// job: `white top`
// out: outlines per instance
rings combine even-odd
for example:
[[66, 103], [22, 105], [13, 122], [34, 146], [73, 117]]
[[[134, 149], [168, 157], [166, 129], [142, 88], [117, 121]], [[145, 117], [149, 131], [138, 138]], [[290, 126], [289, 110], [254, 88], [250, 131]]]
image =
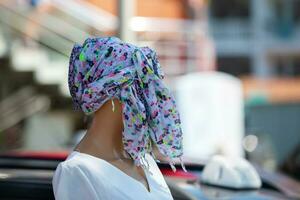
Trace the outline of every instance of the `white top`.
[[57, 200], [80, 200], [84, 199], [95, 200], [141, 200], [139, 199], [148, 200], [171, 200], [173, 199], [169, 189], [154, 159], [147, 153], [146, 158], [150, 166], [149, 172], [144, 170], [150, 190], [150, 193], [142, 183], [131, 177], [110, 163], [104, 160], [88, 154], [77, 152], [79, 151], [72, 151], [65, 161], [61, 162], [57, 167], [52, 180], [53, 187], [55, 198]]

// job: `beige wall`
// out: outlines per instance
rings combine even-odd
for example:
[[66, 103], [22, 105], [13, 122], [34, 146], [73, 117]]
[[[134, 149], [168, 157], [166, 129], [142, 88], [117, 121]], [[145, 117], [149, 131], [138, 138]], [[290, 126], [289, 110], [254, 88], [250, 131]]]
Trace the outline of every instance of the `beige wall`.
[[[185, 16], [185, 8], [184, 6], [185, 0], [136, 0], [137, 6], [137, 16], [158, 17], [182, 18], [186, 17]], [[103, 9], [116, 15], [117, 13], [117, 0], [87, 0], [90, 2], [102, 8]]]

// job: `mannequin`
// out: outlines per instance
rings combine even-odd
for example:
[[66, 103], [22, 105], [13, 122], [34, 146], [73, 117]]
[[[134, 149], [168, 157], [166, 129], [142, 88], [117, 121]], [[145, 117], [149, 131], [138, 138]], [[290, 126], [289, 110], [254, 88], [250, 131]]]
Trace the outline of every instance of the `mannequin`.
[[87, 38], [83, 44], [75, 44], [70, 55], [68, 83], [75, 109], [93, 116], [93, 120], [84, 137], [64, 161], [59, 164], [52, 180], [55, 197], [59, 200], [74, 199], [111, 199], [130, 200], [139, 199], [150, 200], [154, 199], [167, 200], [173, 199], [169, 188], [155, 160], [160, 153], [175, 171], [174, 160], [179, 159], [183, 167], [182, 158], [183, 154], [182, 147], [182, 133], [179, 114], [176, 108], [175, 100], [170, 91], [163, 83], [164, 74], [160, 67], [155, 51], [147, 47], [138, 47], [132, 44], [126, 43], [115, 37], [98, 37], [94, 38]]

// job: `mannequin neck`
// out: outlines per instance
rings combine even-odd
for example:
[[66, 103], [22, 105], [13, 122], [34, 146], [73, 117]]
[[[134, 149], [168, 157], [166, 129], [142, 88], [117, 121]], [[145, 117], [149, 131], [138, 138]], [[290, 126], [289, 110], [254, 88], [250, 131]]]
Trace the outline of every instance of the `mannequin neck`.
[[81, 152], [87, 153], [101, 158], [107, 160], [111, 160], [126, 157], [124, 150], [122, 139], [123, 124], [122, 113], [122, 105], [118, 99], [113, 99], [114, 105], [114, 111], [112, 111], [112, 103], [110, 99], [102, 105], [100, 109], [95, 112], [91, 125], [87, 131], [86, 135], [84, 137], [77, 146], [76, 148]]

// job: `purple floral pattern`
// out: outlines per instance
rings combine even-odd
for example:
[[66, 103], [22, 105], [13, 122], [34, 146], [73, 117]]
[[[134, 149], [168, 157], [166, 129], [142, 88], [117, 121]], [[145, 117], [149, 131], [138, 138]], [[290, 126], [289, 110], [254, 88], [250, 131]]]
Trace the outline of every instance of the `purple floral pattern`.
[[122, 110], [124, 122], [123, 139], [124, 148], [133, 159], [137, 165], [141, 165], [141, 160], [145, 155], [145, 153], [152, 153], [151, 143], [156, 145], [161, 153], [171, 159], [177, 158], [182, 156], [182, 134], [180, 118], [173, 95], [163, 82], [164, 75], [159, 63], [155, 52], [151, 49], [147, 47], [139, 47], [126, 43], [115, 37], [99, 37], [86, 39], [83, 45], [75, 44], [70, 57], [68, 83], [73, 102], [76, 109], [80, 109], [87, 115], [91, 114], [97, 110], [108, 100], [112, 98], [118, 98], [122, 104]]

